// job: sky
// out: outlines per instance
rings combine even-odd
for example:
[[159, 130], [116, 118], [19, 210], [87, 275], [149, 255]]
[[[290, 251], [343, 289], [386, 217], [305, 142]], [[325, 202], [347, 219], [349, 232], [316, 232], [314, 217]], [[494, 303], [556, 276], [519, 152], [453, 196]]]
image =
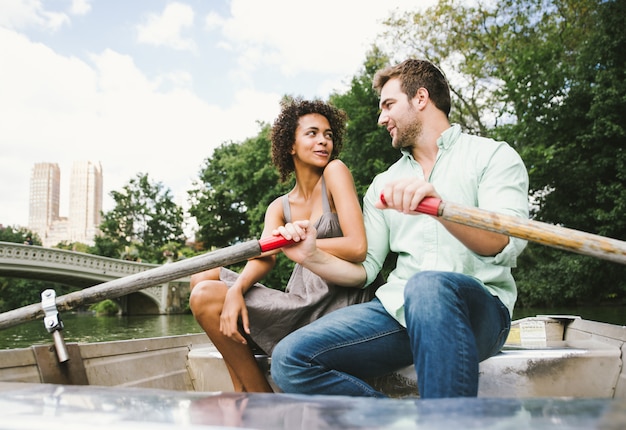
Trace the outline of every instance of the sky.
[[140, 172], [171, 190], [176, 203], [186, 209], [188, 192], [214, 148], [225, 142], [238, 142], [258, 134], [260, 122], [271, 123], [277, 114], [281, 97], [287, 95], [327, 99], [330, 93], [347, 91], [351, 78], [360, 72], [367, 52], [383, 29], [382, 21], [393, 11], [416, 10], [436, 0], [318, 0], [314, 2], [295, 0], [1, 0], [0, 5], [0, 224], [7, 226], [28, 226], [29, 180], [35, 162], [57, 163], [61, 170], [61, 216], [68, 216], [70, 174], [73, 161], [101, 162], [103, 173], [103, 210], [108, 211], [115, 205], [109, 193], [119, 190]]

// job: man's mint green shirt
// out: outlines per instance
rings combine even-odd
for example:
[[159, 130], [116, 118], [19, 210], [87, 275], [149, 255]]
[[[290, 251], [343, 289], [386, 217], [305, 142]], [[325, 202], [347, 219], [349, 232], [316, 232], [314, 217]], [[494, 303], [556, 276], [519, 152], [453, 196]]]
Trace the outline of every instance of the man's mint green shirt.
[[[408, 151], [402, 150], [402, 157], [386, 171], [376, 176], [364, 197], [364, 217], [368, 243], [368, 251], [364, 266], [367, 273], [367, 285], [374, 281], [381, 269], [386, 257], [390, 251], [398, 254], [396, 267], [389, 275], [386, 283], [378, 289], [376, 295], [390, 314], [405, 326], [403, 293], [406, 282], [415, 273], [426, 270], [459, 272], [474, 277], [483, 283], [486, 289], [501, 300], [511, 314], [517, 297], [517, 289], [510, 269], [516, 266], [516, 259], [526, 245], [526, 241], [511, 237], [507, 246], [498, 254], [492, 257], [484, 257], [472, 252], [453, 236], [433, 217], [425, 215], [406, 215], [394, 210], [381, 210], [373, 207], [387, 182], [406, 177], [424, 177], [423, 170]], [[442, 200], [523, 218], [528, 218], [528, 175], [523, 162], [515, 150], [506, 143], [462, 133], [459, 125], [454, 125], [441, 135], [437, 143], [439, 148], [435, 164], [428, 181], [432, 183]]]

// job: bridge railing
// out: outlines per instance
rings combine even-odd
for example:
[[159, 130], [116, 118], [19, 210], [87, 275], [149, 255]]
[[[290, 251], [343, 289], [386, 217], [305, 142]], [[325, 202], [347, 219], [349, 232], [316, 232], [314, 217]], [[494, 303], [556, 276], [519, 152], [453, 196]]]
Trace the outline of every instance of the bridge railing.
[[[0, 242], [0, 276], [37, 279], [58, 282], [83, 288], [117, 280], [129, 279], [133, 276], [142, 276], [142, 272], [157, 268], [163, 265], [121, 260], [89, 254], [60, 249], [6, 242]], [[181, 284], [188, 286], [189, 282], [189, 275], [165, 282], [146, 282], [145, 286], [136, 292], [151, 298], [158, 308], [159, 313], [179, 313], [183, 311], [182, 300], [187, 298], [187, 291], [183, 288], [179, 288]]]
[[95, 281], [104, 281], [126, 276], [144, 271], [158, 266], [158, 265], [121, 260], [89, 254], [53, 248], [5, 242], [0, 242], [0, 274], [3, 270], [14, 272], [24, 271], [24, 272], [56, 269], [60, 271], [79, 272], [92, 275]]

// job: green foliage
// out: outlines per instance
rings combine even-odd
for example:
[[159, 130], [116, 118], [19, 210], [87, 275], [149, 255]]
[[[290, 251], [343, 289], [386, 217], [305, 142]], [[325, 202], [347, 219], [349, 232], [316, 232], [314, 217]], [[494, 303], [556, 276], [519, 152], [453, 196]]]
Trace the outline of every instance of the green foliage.
[[[119, 259], [123, 254], [127, 258], [140, 259], [145, 262], [160, 263], [164, 261], [162, 247], [171, 242], [177, 242], [184, 245], [185, 239], [182, 228], [183, 222], [183, 209], [174, 203], [170, 190], [165, 188], [161, 182], [156, 183], [150, 180], [148, 174], [139, 173], [125, 185], [121, 191], [112, 191], [111, 195], [116, 203], [114, 209], [104, 214], [100, 228], [101, 234], [95, 238], [94, 253]], [[136, 255], [131, 254], [136, 249]]]
[[38, 235], [34, 233], [30, 230], [24, 227], [16, 226], [9, 226], [5, 227], [0, 224], [0, 241], [13, 243], [17, 243], [24, 244], [28, 237], [30, 237], [34, 245], [40, 245], [42, 244], [41, 240]]
[[[518, 123], [510, 130], [520, 142], [521, 152], [530, 169], [531, 191], [537, 205], [535, 217], [539, 220], [622, 240], [626, 239], [626, 220], [623, 215], [626, 208], [626, 108], [625, 59], [626, 39], [622, 29], [626, 21], [626, 6], [624, 2], [559, 2], [558, 13], [551, 18], [551, 31], [543, 44], [534, 43], [525, 50], [529, 59], [536, 64], [548, 63], [544, 73], [551, 78], [542, 77], [543, 86], [526, 84], [526, 90], [536, 93], [526, 115], [519, 115]], [[527, 268], [522, 260], [521, 284], [531, 286], [564, 302], [597, 303], [611, 301], [618, 303], [626, 298], [626, 266], [555, 250], [542, 250], [537, 252], [542, 257]], [[551, 286], [541, 287], [540, 275], [551, 281]], [[525, 71], [520, 69], [516, 75], [521, 76]], [[549, 53], [538, 57], [542, 50]], [[519, 290], [526, 292], [522, 285]]]
[[0, 312], [5, 312], [14, 309], [41, 302], [41, 293], [45, 290], [50, 288], [54, 289], [58, 296], [70, 293], [77, 290], [77, 288], [61, 284], [46, 281], [23, 279], [0, 277]]
[[88, 309], [96, 313], [97, 316], [108, 316], [117, 315], [120, 310], [119, 306], [113, 300], [107, 299], [106, 300], [96, 303], [90, 306]]
[[55, 247], [55, 248], [72, 251], [76, 252], [89, 253], [92, 248], [88, 245], [80, 242], [76, 242], [60, 241]]
[[288, 191], [292, 185], [279, 183], [278, 174], [271, 162], [270, 152], [269, 125], [263, 125], [262, 130], [257, 137], [248, 139], [240, 143], [227, 143], [215, 149], [211, 158], [207, 159], [200, 175], [200, 179], [194, 185], [194, 189], [189, 192], [191, 199], [190, 214], [196, 218], [199, 226], [196, 239], [203, 243], [204, 249], [220, 248], [257, 237], [262, 233], [265, 211], [270, 202]]
[[376, 71], [388, 64], [388, 58], [375, 46], [368, 55], [361, 73], [352, 79], [350, 90], [344, 94], [333, 94], [329, 101], [345, 111], [348, 116], [348, 124], [343, 149], [340, 157], [352, 172], [360, 202], [375, 175], [385, 170], [400, 157], [400, 152], [392, 147], [390, 137], [386, 129], [377, 125], [379, 110], [379, 99], [372, 87], [372, 80]]
[[619, 279], [623, 274], [623, 269], [620, 264], [608, 262], [592, 257], [572, 253], [531, 243], [520, 257], [519, 266], [514, 272], [518, 285], [519, 293], [517, 307], [538, 307], [617, 305], [623, 304], [626, 293], [623, 282], [612, 282], [606, 283], [605, 280]]

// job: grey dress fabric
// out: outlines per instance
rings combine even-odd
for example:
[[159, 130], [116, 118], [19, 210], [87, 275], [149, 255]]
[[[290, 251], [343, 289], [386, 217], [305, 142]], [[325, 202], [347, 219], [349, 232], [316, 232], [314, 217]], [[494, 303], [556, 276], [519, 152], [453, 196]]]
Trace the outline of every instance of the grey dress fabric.
[[[259, 283], [252, 286], [244, 296], [249, 315], [251, 338], [266, 354], [270, 355], [277, 342], [293, 331], [317, 319], [333, 310], [353, 304], [371, 300], [375, 289], [371, 287], [365, 289], [341, 287], [329, 284], [317, 275], [300, 265], [296, 264], [285, 291], [269, 288]], [[325, 183], [322, 181], [323, 213], [314, 225], [317, 230], [319, 238], [340, 237], [342, 233], [337, 214], [331, 212], [327, 197]], [[220, 277], [230, 288], [238, 277], [238, 273], [222, 267]], [[282, 199], [285, 218], [290, 223], [291, 217], [288, 196], [284, 195]]]

